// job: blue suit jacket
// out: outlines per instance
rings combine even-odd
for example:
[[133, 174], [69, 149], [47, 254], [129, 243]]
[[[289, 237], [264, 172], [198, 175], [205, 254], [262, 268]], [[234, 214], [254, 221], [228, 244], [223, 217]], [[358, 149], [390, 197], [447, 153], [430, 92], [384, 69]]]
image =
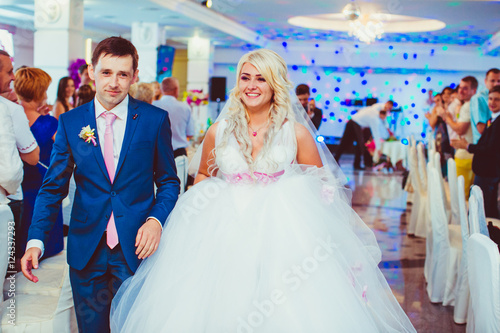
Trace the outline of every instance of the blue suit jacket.
[[[156, 217], [163, 225], [176, 202], [179, 192], [179, 181], [176, 171], [171, 142], [171, 132], [168, 112], [129, 97], [128, 113], [125, 134], [113, 185], [110, 181], [101, 150], [97, 133], [94, 102], [89, 103], [61, 115], [51, 157], [50, 165], [36, 200], [32, 222], [27, 239], [39, 239], [45, 242], [57, 216], [61, 202], [67, 196], [70, 177], [74, 173], [76, 191], [71, 216], [67, 249], [68, 265], [78, 270], [83, 269], [89, 261], [106, 229], [111, 212], [114, 213], [116, 226], [123, 253], [131, 270], [135, 272], [140, 263], [135, 252], [135, 241], [138, 230], [149, 216]], [[86, 142], [78, 136], [81, 129], [87, 125], [96, 130], [97, 146]], [[156, 198], [154, 192], [155, 182], [157, 187]]]

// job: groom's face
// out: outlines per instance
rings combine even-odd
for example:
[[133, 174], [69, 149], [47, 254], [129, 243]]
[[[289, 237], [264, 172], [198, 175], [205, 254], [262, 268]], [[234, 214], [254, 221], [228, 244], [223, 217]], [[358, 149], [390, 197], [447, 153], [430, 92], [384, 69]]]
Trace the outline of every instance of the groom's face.
[[133, 61], [132, 56], [128, 55], [119, 57], [110, 55], [101, 55], [96, 66], [89, 65], [89, 77], [93, 80], [95, 80], [96, 92], [96, 96], [98, 100], [107, 110], [111, 110], [125, 98], [129, 91], [130, 86], [136, 81], [138, 74], [138, 70], [133, 71]]

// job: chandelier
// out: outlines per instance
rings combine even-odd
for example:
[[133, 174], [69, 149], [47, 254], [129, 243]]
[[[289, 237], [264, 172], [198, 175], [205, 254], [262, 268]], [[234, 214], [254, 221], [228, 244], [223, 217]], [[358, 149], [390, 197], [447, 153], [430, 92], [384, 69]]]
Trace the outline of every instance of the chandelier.
[[349, 36], [354, 36], [362, 42], [369, 44], [377, 39], [380, 39], [384, 31], [384, 25], [382, 20], [377, 19], [374, 15], [366, 14], [362, 15], [359, 6], [353, 1], [345, 6], [342, 13], [349, 24]]

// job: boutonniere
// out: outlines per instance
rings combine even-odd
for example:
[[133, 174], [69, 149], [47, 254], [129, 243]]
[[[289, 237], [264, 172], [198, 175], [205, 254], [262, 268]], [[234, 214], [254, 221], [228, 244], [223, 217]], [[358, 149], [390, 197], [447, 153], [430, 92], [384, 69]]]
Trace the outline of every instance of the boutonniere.
[[94, 134], [95, 129], [91, 129], [89, 124], [85, 127], [83, 127], [79, 135], [79, 137], [88, 143], [92, 142], [95, 147], [97, 145], [96, 141], [95, 132]]
[[490, 118], [487, 122], [487, 123], [486, 127], [489, 128], [490, 127], [492, 122]]

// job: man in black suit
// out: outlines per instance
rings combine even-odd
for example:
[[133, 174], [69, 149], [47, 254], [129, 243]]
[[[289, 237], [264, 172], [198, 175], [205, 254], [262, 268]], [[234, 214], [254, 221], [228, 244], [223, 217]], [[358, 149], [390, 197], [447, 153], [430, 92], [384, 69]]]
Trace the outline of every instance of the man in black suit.
[[499, 218], [499, 214], [497, 205], [498, 191], [498, 187], [500, 180], [500, 120], [497, 119], [500, 114], [500, 86], [495, 86], [489, 91], [488, 100], [488, 107], [492, 113], [492, 117], [487, 123], [486, 128], [482, 134], [477, 144], [468, 144], [465, 139], [451, 140], [451, 145], [455, 148], [463, 148], [474, 154], [472, 168], [475, 175], [474, 184], [478, 186], [482, 189], [484, 198], [485, 213], [487, 217], [495, 218]]
[[322, 119], [322, 110], [315, 106], [314, 100], [309, 101], [310, 95], [310, 89], [308, 85], [304, 84], [299, 84], [296, 88], [296, 94], [300, 102], [306, 111], [317, 131], [321, 125]]

